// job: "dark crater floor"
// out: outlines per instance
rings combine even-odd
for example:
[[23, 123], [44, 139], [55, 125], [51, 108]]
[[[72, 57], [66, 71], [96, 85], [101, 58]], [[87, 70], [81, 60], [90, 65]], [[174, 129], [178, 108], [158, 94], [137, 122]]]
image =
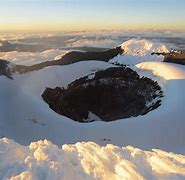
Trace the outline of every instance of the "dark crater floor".
[[150, 79], [146, 77], [141, 77], [134, 71], [129, 68], [125, 67], [113, 67], [105, 70], [99, 71], [94, 74], [90, 76], [86, 76], [76, 80], [70, 84], [68, 86], [66, 89], [58, 87], [53, 89], [49, 88], [46, 88], [42, 95], [42, 97], [52, 110], [60, 114], [68, 117], [75, 121], [82, 122], [90, 122], [96, 120], [109, 121], [113, 121], [119, 119], [127, 118], [140, 115], [143, 115], [156, 108], [160, 106], [163, 93], [160, 87], [157, 83]]

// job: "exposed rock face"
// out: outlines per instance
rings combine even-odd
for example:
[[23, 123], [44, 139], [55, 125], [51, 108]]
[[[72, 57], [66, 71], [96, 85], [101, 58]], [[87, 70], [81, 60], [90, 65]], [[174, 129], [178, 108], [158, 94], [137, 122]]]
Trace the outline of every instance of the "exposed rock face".
[[169, 62], [179, 64], [185, 65], [185, 51], [175, 51], [177, 52], [172, 52], [168, 54], [165, 55], [164, 62]]
[[0, 76], [3, 75], [11, 79], [13, 79], [12, 76], [11, 69], [9, 67], [10, 63], [9, 62], [4, 60], [0, 60]]
[[52, 61], [48, 61], [30, 66], [19, 65], [13, 66], [15, 67], [11, 70], [14, 72], [25, 73], [44, 68], [49, 66], [60, 65], [66, 65], [81, 61], [96, 60], [104, 61], [107, 62], [111, 59], [118, 55], [123, 53], [123, 51], [120, 46], [115, 48], [111, 49], [100, 52], [88, 52], [72, 51], [65, 54], [61, 59]]
[[122, 51], [121, 47], [117, 47], [112, 49], [111, 49], [100, 52], [87, 52], [73, 51], [66, 54], [61, 58], [61, 63], [64, 64], [69, 64], [69, 60], [70, 62], [71, 63], [72, 63], [85, 60], [97, 60], [106, 61], [106, 62], [113, 58], [119, 54], [122, 54], [123, 53], [123, 49]]
[[[128, 68], [124, 67], [113, 67], [105, 70], [96, 72], [94, 78], [90, 79], [86, 76], [75, 81], [68, 85], [68, 89], [57, 87], [53, 89], [48, 88], [43, 92], [42, 97], [49, 105], [51, 109], [60, 114], [68, 117], [76, 121], [83, 122], [87, 122], [90, 113], [94, 114], [102, 120], [105, 121], [112, 121], [117, 119], [126, 118], [133, 116], [143, 115], [159, 106], [161, 101], [160, 98], [163, 94], [159, 85], [155, 82], [148, 78], [144, 77], [140, 78], [138, 74], [134, 71]], [[96, 119], [91, 119], [92, 121]]]
[[177, 64], [185, 65], [185, 51], [172, 51], [168, 53], [152, 53], [152, 55], [155, 54], [159, 55], [163, 55], [164, 57], [164, 62], [176, 63]]
[[[115, 48], [99, 52], [88, 52], [72, 51], [67, 53], [59, 59], [58, 60], [48, 61], [44, 62], [29, 66], [12, 64], [11, 74], [12, 73], [16, 73], [16, 72], [21, 74], [26, 73], [37, 70], [42, 69], [46, 67], [58, 65], [66, 65], [81, 61], [96, 60], [104, 61], [107, 62], [111, 59], [118, 55], [123, 53], [123, 51], [120, 46]], [[5, 71], [5, 64], [8, 65], [9, 63], [8, 61], [0, 60], [0, 74], [4, 73]], [[4, 70], [2, 70], [3, 68]], [[1, 72], [2, 71], [4, 72]]]
[[[96, 60], [108, 62], [111, 59], [118, 55], [123, 53], [123, 51], [120, 46], [115, 48], [99, 52], [88, 52], [72, 51], [67, 53], [59, 59], [58, 60], [48, 61], [36, 64], [29, 66], [13, 64], [12, 65], [11, 73], [16, 73], [16, 72], [21, 74], [26, 73], [33, 71], [42, 69], [46, 67], [58, 65], [66, 65], [81, 61]], [[4, 73], [5, 69], [4, 70], [6, 64], [7, 66], [9, 63], [8, 61], [0, 60], [0, 74]], [[1, 72], [2, 71], [4, 72]]]

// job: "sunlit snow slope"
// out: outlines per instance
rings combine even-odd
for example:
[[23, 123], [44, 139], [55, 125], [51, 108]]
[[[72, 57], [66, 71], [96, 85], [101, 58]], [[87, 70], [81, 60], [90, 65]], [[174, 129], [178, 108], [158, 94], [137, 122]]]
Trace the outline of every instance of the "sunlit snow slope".
[[[85, 61], [63, 66], [57, 66], [51, 67], [21, 75], [15, 73], [13, 81], [0, 75], [0, 136], [10, 138], [21, 144], [27, 145], [34, 141], [42, 139], [47, 139], [58, 145], [75, 143], [80, 141], [92, 141], [96, 143], [78, 143], [74, 145], [63, 145], [61, 150], [47, 141], [34, 143], [26, 147], [21, 146], [7, 139], [2, 139], [0, 149], [0, 177], [5, 177], [18, 176], [42, 179], [62, 177], [68, 179], [93, 179], [94, 177], [98, 179], [118, 179], [129, 178], [142, 179], [143, 177], [147, 179], [166, 178], [172, 179], [184, 177], [184, 167], [185, 161], [183, 156], [168, 153], [158, 150], [154, 152], [148, 152], [128, 147], [122, 149], [112, 145], [104, 147], [96, 145], [114, 144], [120, 146], [125, 146], [129, 145], [146, 150], [159, 149], [185, 154], [185, 108], [184, 104], [185, 100], [185, 66], [167, 63], [162, 62], [163, 56], [151, 56], [151, 52], [156, 51], [168, 51], [165, 46], [144, 40], [134, 40], [123, 43], [122, 47], [126, 49], [126, 53], [122, 56], [117, 57], [111, 60], [111, 62], [117, 62], [128, 65], [135, 70], [142, 76], [146, 76], [158, 81], [164, 92], [164, 96], [160, 107], [146, 115], [116, 121], [107, 123], [102, 121], [82, 124], [60, 115], [51, 110], [46, 103], [42, 100], [41, 95], [46, 87], [66, 86], [75, 79], [94, 72], [101, 69], [105, 69], [114, 65], [109, 63], [98, 61]], [[10, 170], [6, 169], [10, 166]]]
[[159, 61], [159, 62], [163, 60], [163, 56], [151, 55], [151, 53], [156, 52], [160, 52], [160, 53], [164, 52], [165, 53], [169, 52], [165, 45], [156, 42], [152, 42], [148, 40], [142, 39], [144, 40], [133, 39], [131, 39], [121, 44], [121, 47], [124, 51], [124, 56], [119, 55], [110, 61], [111, 62], [123, 63], [127, 65], [134, 65], [141, 62], [146, 61]]
[[168, 153], [164, 151], [154, 149], [151, 151], [143, 151], [129, 146], [121, 148], [110, 144], [102, 147], [93, 142], [81, 143], [77, 143], [73, 145], [63, 145], [61, 149], [47, 140], [35, 142], [33, 142], [28, 146], [22, 146], [8, 139], [4, 138], [0, 140], [0, 179], [41, 179], [47, 180], [54, 179], [72, 180], [74, 179], [79, 180], [104, 179], [108, 180], [133, 179], [140, 179], [138, 180], [147, 179], [185, 179], [185, 156]]

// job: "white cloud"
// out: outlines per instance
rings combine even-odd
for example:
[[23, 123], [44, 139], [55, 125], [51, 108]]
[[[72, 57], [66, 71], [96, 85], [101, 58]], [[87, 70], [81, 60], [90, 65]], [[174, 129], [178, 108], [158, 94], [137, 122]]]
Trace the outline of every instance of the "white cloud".
[[57, 35], [59, 33], [16, 33], [18, 32], [10, 33], [12, 32], [8, 33], [0, 32], [0, 40], [17, 40], [30, 38], [45, 37], [52, 37]]
[[51, 49], [41, 52], [19, 52], [15, 51], [9, 52], [0, 52], [0, 59], [8, 60], [9, 61], [16, 64], [29, 65], [36, 64], [45, 61], [50, 61], [55, 59], [55, 57], [61, 55], [65, 53], [67, 51], [55, 49]]
[[106, 39], [102, 40], [103, 39], [98, 40], [98, 39], [93, 40], [85, 39], [81, 39], [76, 41], [74, 41], [71, 45], [70, 43], [70, 47], [84, 47], [82, 46], [93, 47], [107, 48], [111, 48], [117, 46], [119, 43], [119, 41], [117, 40]]

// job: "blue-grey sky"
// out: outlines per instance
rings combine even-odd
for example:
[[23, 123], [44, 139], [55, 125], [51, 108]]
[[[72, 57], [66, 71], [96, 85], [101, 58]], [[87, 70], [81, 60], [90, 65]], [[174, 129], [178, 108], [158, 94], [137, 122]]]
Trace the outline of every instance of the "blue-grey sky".
[[0, 30], [32, 29], [37, 30], [45, 29], [48, 30], [75, 30], [98, 29], [122, 29], [137, 28], [174, 29], [185, 29], [185, 0], [4, 0], [0, 2]]

